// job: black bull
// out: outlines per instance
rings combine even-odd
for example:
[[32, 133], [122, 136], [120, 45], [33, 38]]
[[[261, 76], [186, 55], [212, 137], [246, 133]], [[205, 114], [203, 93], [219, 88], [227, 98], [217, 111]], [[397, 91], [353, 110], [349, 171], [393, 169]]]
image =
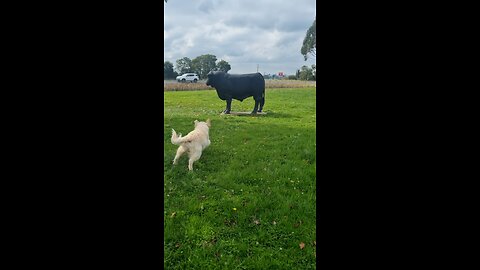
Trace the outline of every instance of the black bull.
[[[252, 115], [262, 111], [265, 101], [265, 81], [263, 77], [260, 73], [244, 74], [235, 75], [222, 72], [210, 72], [207, 76], [206, 85], [214, 87], [216, 89], [218, 96], [221, 100], [226, 100], [226, 108], [224, 112], [225, 114], [229, 114], [231, 110], [231, 104], [233, 98], [242, 102], [242, 101], [248, 97], [253, 96], [255, 103]], [[261, 108], [258, 108], [259, 104]]]

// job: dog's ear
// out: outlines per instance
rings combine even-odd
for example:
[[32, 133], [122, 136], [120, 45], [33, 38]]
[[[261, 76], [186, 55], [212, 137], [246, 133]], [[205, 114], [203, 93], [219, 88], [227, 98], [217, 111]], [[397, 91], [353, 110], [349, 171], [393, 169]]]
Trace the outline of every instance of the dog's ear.
[[194, 120], [194, 125], [196, 126], [198, 122], [198, 120]]
[[210, 127], [211, 127], [211, 121], [212, 120], [208, 119], [206, 121], [207, 126]]

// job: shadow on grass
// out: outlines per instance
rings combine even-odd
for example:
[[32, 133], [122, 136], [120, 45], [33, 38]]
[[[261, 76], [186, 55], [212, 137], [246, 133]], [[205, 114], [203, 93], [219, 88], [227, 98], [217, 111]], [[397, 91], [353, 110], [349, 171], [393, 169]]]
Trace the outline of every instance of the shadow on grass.
[[225, 117], [231, 116], [232, 117], [266, 117], [269, 115], [267, 114], [253, 114], [245, 112], [233, 112], [230, 114], [220, 114], [220, 116]]
[[301, 117], [296, 115], [283, 113], [277, 112], [270, 112], [268, 111], [266, 116], [268, 116], [272, 118], [301, 118]]
[[256, 117], [275, 118], [302, 118], [299, 116], [294, 115], [290, 114], [282, 113], [278, 112], [266, 111], [264, 113], [256, 114], [252, 114], [249, 112], [233, 112], [230, 114], [220, 114], [221, 117]]

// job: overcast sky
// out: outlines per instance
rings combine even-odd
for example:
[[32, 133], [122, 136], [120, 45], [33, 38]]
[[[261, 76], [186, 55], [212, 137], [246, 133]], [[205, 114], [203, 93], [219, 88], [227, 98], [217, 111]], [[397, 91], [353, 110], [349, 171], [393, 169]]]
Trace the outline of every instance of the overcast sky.
[[231, 65], [230, 73], [234, 74], [243, 73], [252, 73], [257, 71], [257, 63], [261, 73], [274, 74], [281, 72], [292, 75], [303, 65], [310, 66], [315, 63], [315, 58], [305, 61], [300, 51], [306, 32], [313, 22], [316, 15], [316, 0], [289, 0], [285, 1], [269, 0], [169, 0], [164, 6], [164, 61], [170, 61], [175, 65], [176, 60], [185, 57], [192, 59], [203, 54], [212, 54], [217, 56], [217, 60], [223, 59]]

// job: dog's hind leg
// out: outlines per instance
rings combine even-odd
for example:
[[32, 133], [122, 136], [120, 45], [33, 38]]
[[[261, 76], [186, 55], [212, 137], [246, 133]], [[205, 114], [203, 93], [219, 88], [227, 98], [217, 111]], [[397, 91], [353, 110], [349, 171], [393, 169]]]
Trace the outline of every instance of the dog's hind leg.
[[174, 166], [176, 163], [177, 165], [178, 160], [181, 156], [182, 155], [187, 151], [187, 148], [183, 147], [185, 146], [180, 145], [180, 146], [177, 150], [176, 156], [175, 157], [173, 161]]
[[193, 163], [198, 160], [201, 156], [201, 151], [194, 151], [189, 155], [190, 159], [189, 157], [189, 163], [188, 167], [191, 172], [193, 169]]

